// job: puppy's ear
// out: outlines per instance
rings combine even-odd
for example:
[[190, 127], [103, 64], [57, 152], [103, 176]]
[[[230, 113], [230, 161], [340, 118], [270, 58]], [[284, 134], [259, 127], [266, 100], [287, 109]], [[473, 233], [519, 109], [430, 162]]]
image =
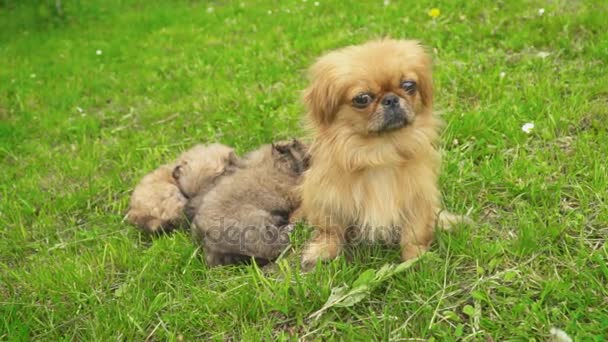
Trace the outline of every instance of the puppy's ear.
[[228, 154], [228, 158], [227, 162], [229, 166], [240, 166], [241, 162], [239, 157], [238, 157], [234, 151], [232, 151]]
[[294, 137], [290, 145], [292, 149], [297, 150], [295, 151], [300, 151], [304, 150], [304, 146], [301, 141], [295, 138]]
[[316, 125], [323, 126], [330, 125], [333, 121], [340, 102], [340, 95], [338, 91], [338, 79], [331, 68], [325, 64], [323, 60], [319, 60], [310, 70], [310, 77], [311, 83], [308, 88], [304, 91], [303, 99], [311, 119]]
[[311, 161], [311, 155], [309, 153], [305, 153], [303, 158], [302, 161], [303, 168], [306, 170], [310, 167]]
[[182, 165], [179, 165], [175, 167], [172, 172], [172, 176], [175, 180], [179, 180], [180, 176], [181, 178], [182, 170]]
[[282, 143], [276, 144], [273, 143], [272, 146], [274, 151], [278, 152], [280, 154], [284, 154], [289, 153], [289, 149], [290, 150], [288, 145], [280, 144]]

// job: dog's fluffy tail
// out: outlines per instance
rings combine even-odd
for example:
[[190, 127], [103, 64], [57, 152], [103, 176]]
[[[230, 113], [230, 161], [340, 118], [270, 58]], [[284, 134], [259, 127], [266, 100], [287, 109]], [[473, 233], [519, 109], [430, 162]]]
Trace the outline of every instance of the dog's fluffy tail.
[[438, 215], [437, 226], [441, 229], [449, 231], [455, 226], [461, 224], [468, 225], [472, 225], [475, 223], [468, 216], [464, 215], [460, 215], [454, 214], [444, 210], [441, 210]]

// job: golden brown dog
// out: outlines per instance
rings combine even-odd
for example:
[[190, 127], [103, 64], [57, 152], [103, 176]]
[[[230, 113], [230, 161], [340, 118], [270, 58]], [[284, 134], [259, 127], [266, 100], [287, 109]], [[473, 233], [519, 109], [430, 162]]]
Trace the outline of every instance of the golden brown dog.
[[[333, 259], [338, 255], [345, 241], [353, 238], [401, 244], [403, 260], [417, 257], [428, 249], [433, 237], [439, 207], [438, 174], [440, 167], [440, 155], [436, 146], [441, 121], [432, 112], [433, 99], [431, 69], [431, 59], [417, 41], [384, 39], [339, 49], [319, 58], [310, 70], [311, 82], [304, 95], [313, 141], [311, 148], [311, 165], [301, 185], [302, 213], [316, 229], [315, 235], [303, 252], [302, 262], [307, 267], [319, 260]], [[446, 224], [458, 221], [458, 217], [446, 213], [439, 220]]]

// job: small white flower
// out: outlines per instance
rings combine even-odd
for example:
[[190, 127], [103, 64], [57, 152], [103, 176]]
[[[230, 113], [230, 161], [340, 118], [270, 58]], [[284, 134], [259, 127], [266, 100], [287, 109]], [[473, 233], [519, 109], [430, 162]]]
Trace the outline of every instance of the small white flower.
[[458, 139], [453, 139], [452, 144], [455, 146], [459, 144], [459, 143]]
[[268, 12], [268, 15], [270, 15], [272, 14], [272, 10], [268, 10], [267, 14]]
[[314, 6], [319, 6], [319, 2], [314, 2]]
[[550, 333], [554, 340], [558, 342], [571, 342], [573, 341], [571, 337], [564, 331], [560, 329], [554, 327], [550, 329]]
[[544, 12], [545, 14], [545, 10], [544, 8], [540, 8], [539, 10], [538, 8], [538, 14], [539, 16], [543, 16]]
[[36, 78], [37, 75], [35, 73], [31, 73], [33, 74], [30, 74], [30, 78]]
[[542, 59], [544, 59], [550, 55], [552, 53], [542, 51], [540, 52], [538, 52], [536, 56]]
[[530, 134], [534, 128], [535, 127], [534, 123], [530, 122], [526, 123], [522, 126], [522, 131], [527, 134]]
[[390, 0], [384, 0], [383, 2], [384, 6], [389, 6], [390, 4]]
[[501, 79], [505, 77], [506, 75], [506, 73], [504, 72], [500, 72], [499, 76]]
[[103, 51], [102, 53], [102, 50], [98, 49], [97, 51], [96, 49], [96, 55], [102, 55]]
[[214, 8], [212, 7], [207, 7], [206, 11], [207, 13], [211, 13], [214, 12]]

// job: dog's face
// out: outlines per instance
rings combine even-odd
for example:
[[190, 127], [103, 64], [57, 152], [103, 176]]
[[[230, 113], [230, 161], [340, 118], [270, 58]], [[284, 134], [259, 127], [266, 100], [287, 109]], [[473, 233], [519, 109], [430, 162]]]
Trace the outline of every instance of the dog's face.
[[431, 64], [430, 59], [421, 46], [416, 41], [392, 40], [379, 40], [356, 46], [347, 47], [330, 53], [320, 58], [311, 69], [311, 85], [305, 92], [304, 99], [313, 123], [320, 130], [338, 123], [343, 127], [346, 126], [356, 134], [367, 136], [374, 136], [402, 129], [414, 125], [420, 116], [431, 116], [432, 98]]

